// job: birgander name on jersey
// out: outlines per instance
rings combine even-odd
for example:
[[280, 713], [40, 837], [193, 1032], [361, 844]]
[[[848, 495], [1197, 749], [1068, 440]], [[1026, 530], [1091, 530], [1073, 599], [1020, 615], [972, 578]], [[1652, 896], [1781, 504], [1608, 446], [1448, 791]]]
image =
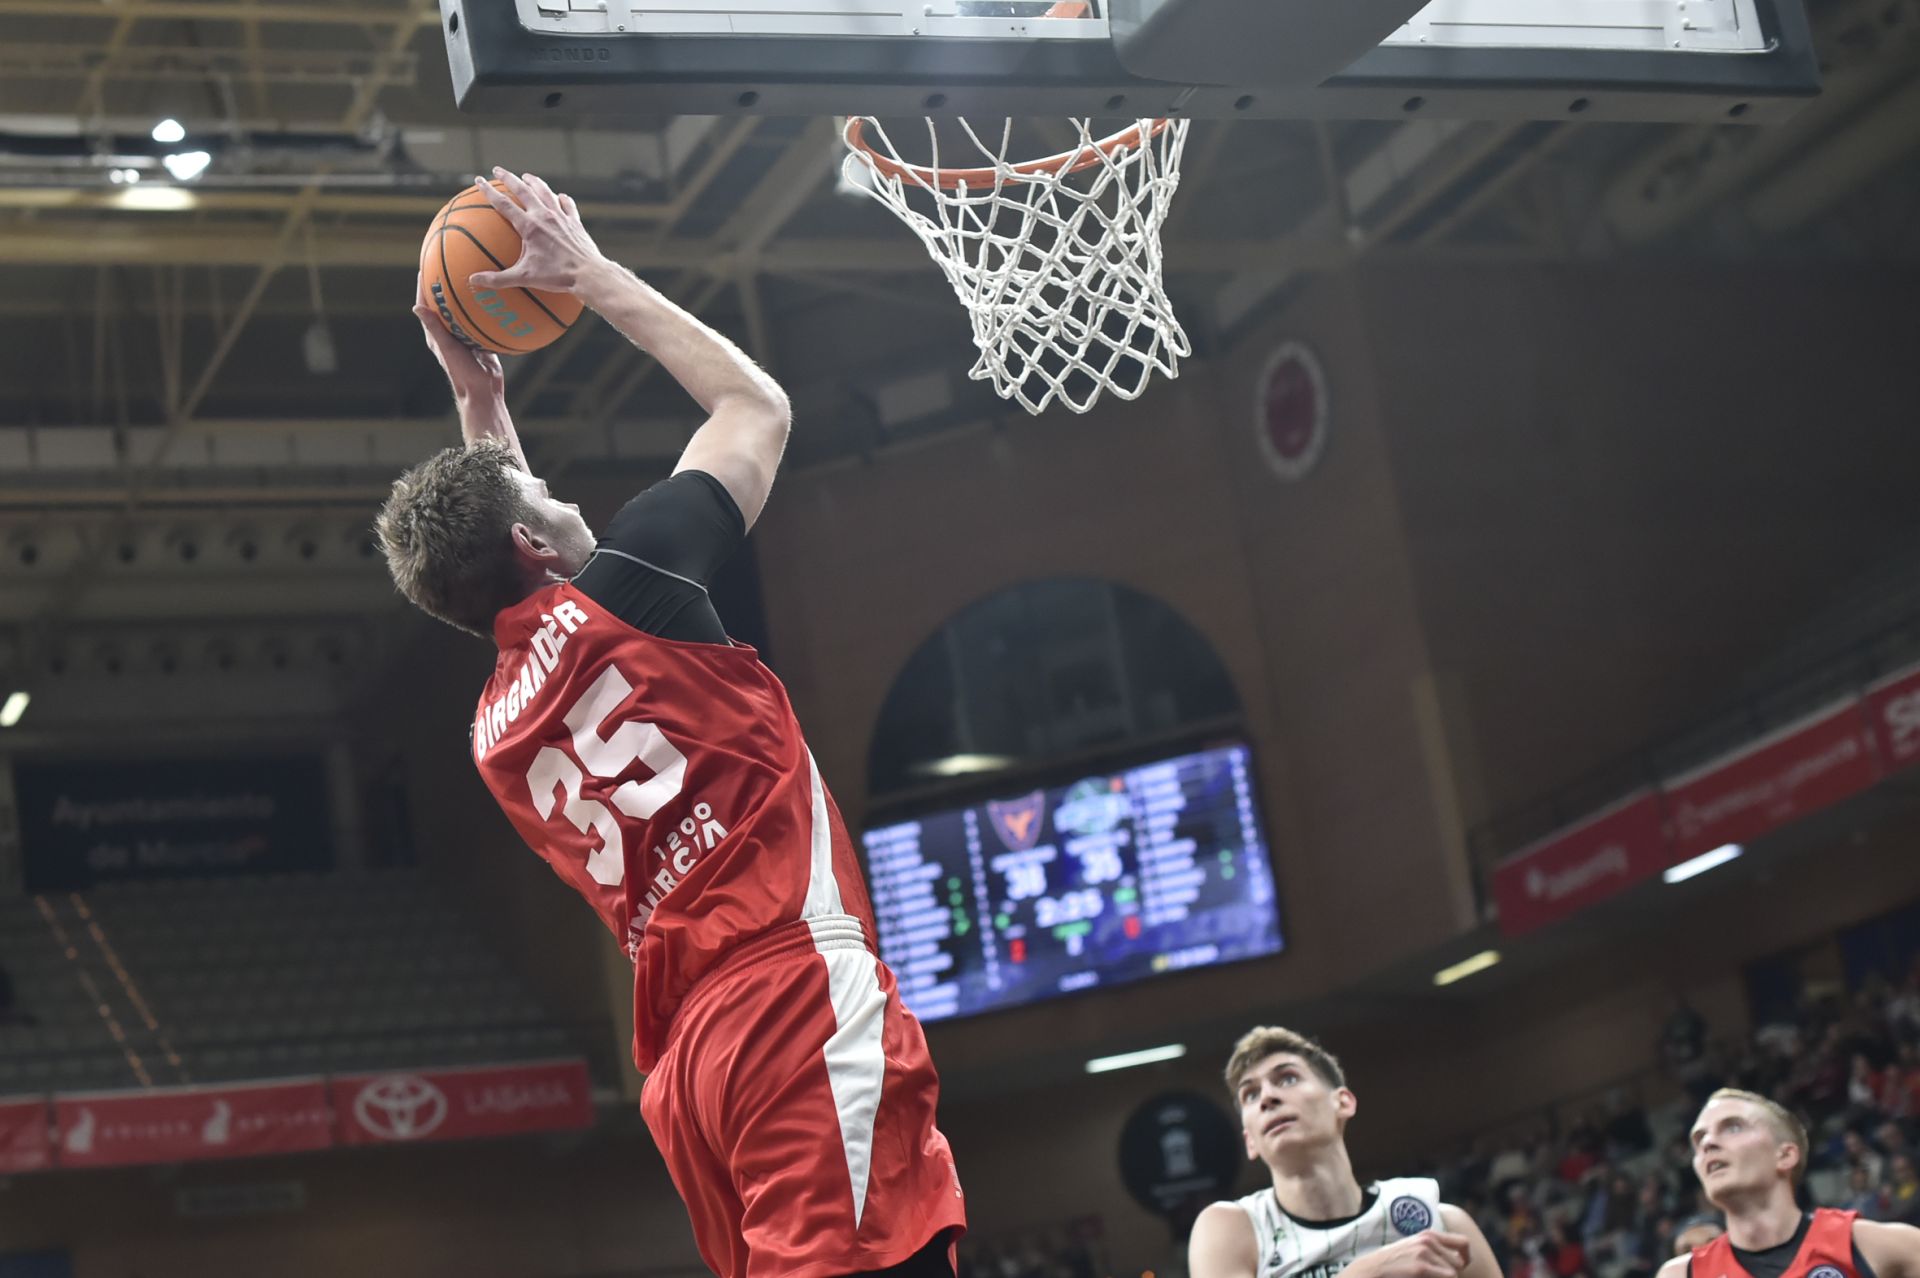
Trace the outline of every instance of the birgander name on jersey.
[[531, 706], [535, 696], [544, 686], [570, 636], [589, 619], [583, 610], [571, 600], [559, 602], [552, 613], [541, 614], [542, 626], [532, 637], [530, 654], [504, 694], [481, 706], [473, 728], [472, 743], [476, 762], [484, 759], [487, 752], [505, 733], [509, 724], [517, 720], [523, 710]]

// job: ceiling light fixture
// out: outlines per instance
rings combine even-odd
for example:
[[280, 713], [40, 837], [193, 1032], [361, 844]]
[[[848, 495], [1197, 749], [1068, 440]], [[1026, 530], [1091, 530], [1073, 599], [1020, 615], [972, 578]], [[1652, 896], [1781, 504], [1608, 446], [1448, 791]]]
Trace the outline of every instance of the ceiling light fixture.
[[910, 770], [922, 776], [953, 777], [1000, 770], [1011, 766], [1018, 761], [1009, 755], [977, 753], [961, 753], [912, 764]]
[[185, 182], [197, 179], [210, 165], [212, 157], [207, 151], [200, 151], [171, 153], [163, 157], [162, 164], [177, 181]]
[[1187, 1054], [1187, 1047], [1183, 1044], [1171, 1044], [1162, 1046], [1093, 1059], [1086, 1062], [1085, 1071], [1090, 1074], [1102, 1073], [1181, 1058]]
[[118, 207], [128, 210], [165, 212], [190, 210], [198, 206], [198, 197], [195, 192], [168, 184], [128, 186], [121, 190], [115, 198]]
[[165, 145], [175, 144], [183, 140], [186, 135], [185, 129], [176, 119], [166, 118], [156, 124], [151, 133], [153, 140]]
[[1678, 884], [1739, 858], [1744, 850], [1741, 844], [1729, 843], [1674, 865], [1663, 871], [1663, 880], [1668, 884]]
[[11, 728], [21, 720], [31, 700], [30, 694], [24, 690], [16, 690], [9, 695], [0, 707], [0, 728]]
[[1501, 961], [1501, 955], [1496, 950], [1486, 950], [1434, 973], [1433, 982], [1435, 986], [1446, 986], [1488, 969]]

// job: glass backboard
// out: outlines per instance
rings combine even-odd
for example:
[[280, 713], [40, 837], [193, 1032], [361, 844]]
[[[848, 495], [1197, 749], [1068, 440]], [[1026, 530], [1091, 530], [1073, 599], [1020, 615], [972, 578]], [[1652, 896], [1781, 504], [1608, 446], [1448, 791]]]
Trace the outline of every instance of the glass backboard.
[[1782, 118], [1818, 89], [1817, 69], [1800, 0], [1432, 0], [1210, 0], [516, 0], [511, 4], [440, 0], [456, 93], [463, 108], [508, 113], [640, 112], [814, 115], [1157, 116], [1278, 118], [1444, 116], [1466, 118], [1767, 121]]

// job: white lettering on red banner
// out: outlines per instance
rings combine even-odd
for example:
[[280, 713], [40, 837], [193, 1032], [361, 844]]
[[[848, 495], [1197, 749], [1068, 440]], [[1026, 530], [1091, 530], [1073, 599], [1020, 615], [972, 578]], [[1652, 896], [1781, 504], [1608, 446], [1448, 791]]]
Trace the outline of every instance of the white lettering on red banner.
[[1883, 763], [1890, 769], [1901, 768], [1920, 760], [1920, 667], [1913, 667], [1876, 682], [1864, 694], [1867, 715], [1879, 747]]
[[1586, 820], [1515, 853], [1494, 870], [1492, 881], [1502, 931], [1510, 936], [1524, 933], [1582, 910], [1658, 872], [1669, 862], [1658, 797], [1649, 790], [1635, 795]]
[[12, 1174], [46, 1169], [52, 1165], [51, 1127], [48, 1103], [45, 1097], [35, 1097], [28, 1099], [11, 1099], [0, 1101], [0, 1174]]
[[421, 1071], [335, 1078], [331, 1085], [340, 1120], [339, 1142], [350, 1145], [449, 1140], [527, 1132], [576, 1129], [590, 1126], [593, 1120], [589, 1078], [583, 1061], [568, 1061], [457, 1070]]
[[1874, 785], [1882, 775], [1860, 700], [1849, 698], [1717, 761], [1668, 782], [1662, 787], [1674, 839], [1673, 861], [1683, 860], [1729, 843], [1742, 843], [1795, 819], [1834, 804]]
[[54, 1098], [55, 1160], [59, 1166], [73, 1168], [180, 1162], [318, 1149], [330, 1146], [332, 1121], [323, 1079], [203, 1088], [169, 1088], [138, 1092], [62, 1095]]
[[209, 1086], [0, 1098], [0, 1175], [58, 1167], [79, 1168], [186, 1162], [367, 1144], [450, 1139], [589, 1127], [594, 1117], [586, 1063], [575, 1060], [324, 1079], [314, 1078]]

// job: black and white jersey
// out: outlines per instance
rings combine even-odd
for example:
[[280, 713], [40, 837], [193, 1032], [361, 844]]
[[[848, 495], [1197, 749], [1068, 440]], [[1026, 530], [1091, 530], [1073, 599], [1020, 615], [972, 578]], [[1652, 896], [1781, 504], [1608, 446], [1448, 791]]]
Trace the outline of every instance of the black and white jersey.
[[1438, 1182], [1425, 1178], [1402, 1178], [1379, 1181], [1367, 1189], [1360, 1212], [1352, 1217], [1328, 1221], [1311, 1221], [1294, 1217], [1281, 1206], [1271, 1185], [1234, 1203], [1249, 1216], [1259, 1249], [1257, 1278], [1331, 1278], [1360, 1257], [1408, 1237], [1441, 1226]]

